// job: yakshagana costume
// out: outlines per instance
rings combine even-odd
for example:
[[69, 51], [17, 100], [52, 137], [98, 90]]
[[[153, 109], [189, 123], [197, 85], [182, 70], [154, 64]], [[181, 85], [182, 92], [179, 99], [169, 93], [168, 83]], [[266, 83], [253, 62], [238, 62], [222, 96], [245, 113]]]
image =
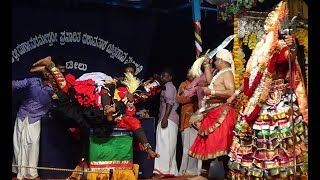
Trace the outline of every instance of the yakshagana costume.
[[[283, 40], [278, 40], [279, 19], [284, 18], [283, 14], [285, 3], [281, 2], [273, 12], [269, 14], [265, 24], [266, 34], [253, 52], [247, 64], [244, 82], [243, 106], [239, 114], [238, 121], [235, 128], [235, 135], [231, 149], [229, 166], [231, 170], [230, 175], [230, 179], [247, 179], [251, 178], [260, 179], [283, 179], [291, 177], [294, 173], [294, 167], [296, 164], [296, 175], [307, 174], [308, 140], [307, 129], [308, 117], [307, 96], [305, 91], [303, 79], [299, 65], [295, 57], [290, 54], [292, 69], [291, 73], [289, 70], [287, 54], [289, 50]], [[273, 52], [271, 58], [262, 55], [258, 55], [259, 52]], [[291, 108], [290, 101], [292, 97], [293, 109]], [[292, 87], [293, 94], [289, 91]], [[290, 72], [292, 80], [290, 84]], [[291, 116], [291, 109], [294, 114]]]
[[[204, 104], [195, 114], [191, 116], [191, 122], [198, 130], [198, 135], [190, 148], [189, 153], [190, 156], [199, 159], [203, 160], [214, 159], [221, 156], [227, 155], [230, 147], [232, 143], [234, 125], [235, 123], [235, 113], [234, 108], [225, 104], [226, 100], [224, 100], [216, 96], [212, 96], [215, 98], [215, 103], [208, 101], [212, 97], [208, 96], [204, 96]], [[215, 57], [229, 63], [232, 66], [215, 72], [208, 88], [213, 90], [216, 79], [224, 73], [227, 72], [234, 72], [232, 55], [229, 51], [225, 49], [220, 49]]]
[[[111, 134], [114, 127], [119, 128], [123, 128], [127, 130], [133, 131], [138, 140], [142, 144], [141, 148], [147, 151], [152, 148], [149, 144], [142, 128], [139, 120], [134, 116], [136, 109], [134, 105], [134, 101], [129, 101], [125, 93], [130, 90], [132, 94], [142, 83], [132, 75], [126, 74], [125, 80], [117, 84], [111, 77], [99, 72], [89, 73], [83, 75], [76, 80], [73, 75], [69, 74], [64, 77], [51, 60], [51, 56], [38, 61], [38, 65], [46, 61], [50, 62], [46, 67], [51, 73], [54, 80], [60, 89], [53, 98], [55, 99], [57, 106], [52, 112], [53, 114], [62, 115], [71, 122], [81, 127], [92, 128], [94, 136], [105, 137]], [[108, 110], [112, 104], [115, 104], [116, 109], [112, 116], [112, 121], [107, 121]], [[149, 90], [146, 94], [152, 94], [152, 91], [158, 90], [155, 88]], [[147, 96], [139, 96], [139, 98]]]

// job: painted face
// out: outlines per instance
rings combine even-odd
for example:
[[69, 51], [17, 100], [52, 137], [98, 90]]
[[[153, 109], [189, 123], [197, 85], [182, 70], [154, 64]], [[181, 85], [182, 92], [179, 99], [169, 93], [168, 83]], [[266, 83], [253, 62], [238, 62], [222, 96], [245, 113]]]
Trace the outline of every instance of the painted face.
[[135, 75], [135, 71], [134, 68], [130, 67], [128, 67], [123, 71], [126, 73], [130, 73], [134, 75]]

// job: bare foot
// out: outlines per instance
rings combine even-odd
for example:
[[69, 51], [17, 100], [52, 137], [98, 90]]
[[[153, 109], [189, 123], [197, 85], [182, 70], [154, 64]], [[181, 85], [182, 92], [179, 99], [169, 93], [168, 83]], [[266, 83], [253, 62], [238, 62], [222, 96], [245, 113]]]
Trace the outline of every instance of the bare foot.
[[48, 56], [48, 57], [38, 60], [37, 62], [32, 65], [35, 66], [46, 66], [51, 64], [52, 63], [53, 63], [51, 59], [51, 56]]
[[148, 155], [148, 159], [160, 158], [159, 157], [161, 156], [159, 154], [155, 152], [151, 149], [148, 149], [147, 151]]

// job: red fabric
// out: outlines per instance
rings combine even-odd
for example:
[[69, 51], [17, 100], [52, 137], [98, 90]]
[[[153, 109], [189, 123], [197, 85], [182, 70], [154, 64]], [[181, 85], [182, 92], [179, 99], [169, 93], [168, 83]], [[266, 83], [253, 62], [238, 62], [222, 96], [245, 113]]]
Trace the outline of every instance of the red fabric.
[[141, 128], [141, 124], [140, 120], [135, 117], [129, 116], [123, 116], [122, 119], [117, 122], [116, 127], [117, 128], [123, 128], [127, 130], [134, 131], [140, 128]]
[[126, 95], [125, 93], [129, 90], [125, 87], [121, 87], [123, 86], [117, 88], [118, 92], [119, 90], [118, 94], [121, 99], [123, 99], [127, 96]]
[[71, 87], [73, 87], [74, 88], [76, 92], [75, 97], [81, 105], [88, 107], [90, 105], [94, 107], [98, 106], [98, 102], [99, 94], [95, 92], [95, 85], [94, 87], [95, 82], [94, 81], [90, 79], [81, 81], [76, 81], [75, 77], [73, 75], [69, 74], [65, 76], [65, 78], [67, 83], [63, 90], [65, 93]]
[[[221, 151], [229, 151], [230, 146], [231, 147], [234, 134], [233, 131], [236, 121], [235, 110], [231, 107], [229, 107], [229, 110], [224, 120], [221, 125], [208, 135], [206, 136], [202, 136], [198, 135], [195, 140], [190, 149], [192, 153], [197, 155], [201, 155], [205, 157], [205, 159], [208, 159], [208, 155], [211, 155]], [[224, 109], [224, 105], [220, 107], [212, 110], [208, 112], [204, 119], [201, 121], [200, 130], [206, 130], [216, 123]]]
[[288, 49], [289, 48], [286, 47], [282, 48], [278, 55], [277, 62], [278, 63], [286, 63], [288, 60], [286, 56], [285, 57], [285, 53]]
[[94, 107], [98, 106], [98, 102], [99, 94], [95, 92], [95, 85], [94, 87], [95, 82], [93, 80], [89, 79], [87, 80], [79, 81], [75, 81], [75, 83], [74, 88], [76, 92], [75, 97], [81, 105], [88, 107], [90, 105]]
[[101, 88], [100, 93], [100, 95], [107, 94], [108, 94], [108, 90], [107, 90], [103, 88]]
[[75, 82], [76, 81], [75, 76], [74, 76], [71, 74], [67, 74], [65, 77], [66, 81], [66, 85], [64, 89], [63, 88], [64, 93], [65, 91], [66, 93], [69, 88], [74, 86]]
[[245, 120], [250, 124], [252, 124], [255, 120], [255, 119], [260, 111], [262, 107], [262, 106], [257, 103], [254, 109], [249, 116], [245, 117]]
[[[128, 106], [125, 111], [125, 114], [128, 116], [134, 116], [136, 112], [136, 109], [134, 105], [132, 105], [134, 106], [129, 109]], [[131, 109], [131, 110], [130, 111], [130, 109]]]

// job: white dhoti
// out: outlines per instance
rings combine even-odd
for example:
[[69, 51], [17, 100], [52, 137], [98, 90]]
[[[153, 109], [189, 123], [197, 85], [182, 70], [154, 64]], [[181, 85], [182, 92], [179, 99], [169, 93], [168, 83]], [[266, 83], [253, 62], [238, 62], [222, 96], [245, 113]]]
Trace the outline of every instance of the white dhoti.
[[202, 161], [191, 157], [188, 154], [189, 149], [192, 144], [193, 143], [197, 136], [197, 130], [196, 130], [193, 128], [185, 128], [181, 133], [182, 138], [183, 152], [181, 164], [179, 172], [180, 175], [200, 175], [202, 166]]
[[[38, 165], [39, 152], [40, 132], [40, 121], [34, 122], [36, 123], [29, 124], [27, 116], [23, 121], [17, 117], [15, 123], [13, 137], [13, 143], [14, 155], [12, 164], [15, 165], [28, 166], [37, 167]], [[18, 179], [28, 178], [31, 179], [38, 177], [37, 169], [32, 168], [28, 168], [12, 167], [12, 172], [16, 173]]]
[[165, 128], [161, 128], [161, 122], [158, 123], [156, 131], [156, 152], [160, 154], [160, 158], [155, 158], [154, 169], [154, 173], [157, 174], [173, 175], [177, 176], [178, 175], [178, 171], [176, 161], [176, 149], [177, 141], [178, 125], [173, 122], [170, 120], [168, 120], [168, 126]]

